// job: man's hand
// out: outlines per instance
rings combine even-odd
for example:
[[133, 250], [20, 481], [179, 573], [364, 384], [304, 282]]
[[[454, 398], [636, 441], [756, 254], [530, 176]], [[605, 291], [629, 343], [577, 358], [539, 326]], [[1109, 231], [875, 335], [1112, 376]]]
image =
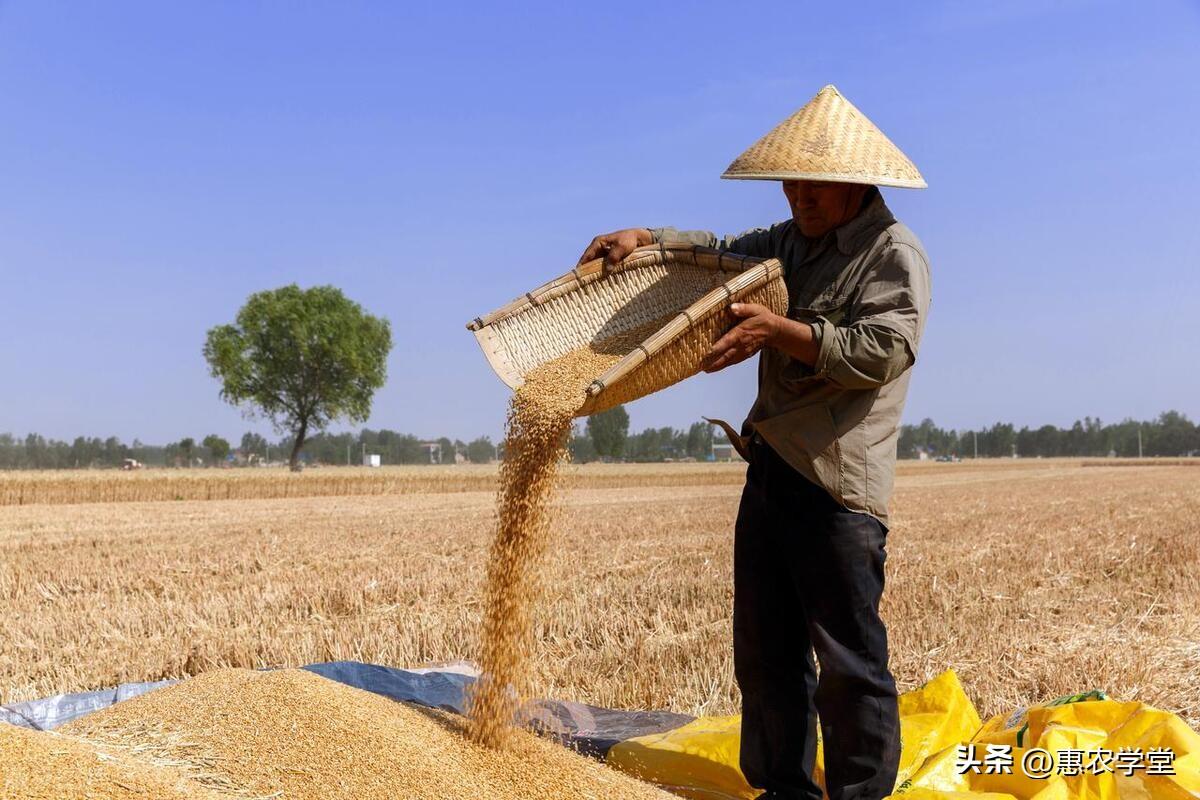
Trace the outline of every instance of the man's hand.
[[704, 371], [711, 373], [745, 360], [760, 351], [764, 347], [772, 345], [779, 333], [781, 323], [787, 321], [764, 306], [757, 304], [733, 303], [730, 307], [731, 312], [742, 321], [717, 341], [703, 360], [701, 366]]
[[594, 238], [585, 250], [578, 263], [581, 264], [604, 256], [606, 268], [610, 268], [618, 264], [637, 247], [653, 244], [653, 238], [651, 232], [645, 228], [630, 228], [598, 236]]

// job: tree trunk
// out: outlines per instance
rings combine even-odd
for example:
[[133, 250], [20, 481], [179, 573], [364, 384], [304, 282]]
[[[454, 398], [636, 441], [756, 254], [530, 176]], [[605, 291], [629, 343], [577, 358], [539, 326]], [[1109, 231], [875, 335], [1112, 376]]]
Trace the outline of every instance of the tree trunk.
[[301, 421], [300, 425], [297, 431], [294, 443], [289, 460], [289, 467], [292, 472], [300, 472], [302, 468], [299, 462], [299, 456], [307, 434], [308, 421], [306, 419]]

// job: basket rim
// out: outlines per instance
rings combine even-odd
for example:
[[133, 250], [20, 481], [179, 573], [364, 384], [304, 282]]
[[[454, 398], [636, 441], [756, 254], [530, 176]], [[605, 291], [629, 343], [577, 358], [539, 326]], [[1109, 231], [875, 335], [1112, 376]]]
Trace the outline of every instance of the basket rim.
[[[655, 264], [662, 264], [668, 269], [672, 269], [671, 256], [691, 256], [691, 266], [707, 267], [725, 272], [740, 273], [748, 267], [771, 259], [747, 256], [684, 242], [662, 242], [636, 248], [617, 265], [609, 267], [603, 258], [598, 258], [580, 265], [488, 313], [474, 318], [466, 324], [467, 330], [478, 331], [492, 324], [512, 317], [526, 310], [593, 282], [620, 272]], [[701, 263], [701, 259], [708, 261], [715, 260], [715, 264]]]
[[732, 277], [708, 292], [680, 311], [584, 388], [587, 399], [578, 414], [585, 415], [605, 389], [617, 383], [691, 328], [739, 297], [783, 275], [783, 268], [778, 259], [747, 256], [684, 242], [662, 242], [634, 249], [620, 264], [609, 267], [602, 258], [580, 265], [503, 306], [468, 323], [466, 327], [472, 331], [493, 370], [510, 389], [517, 389], [524, 380], [498, 345], [492, 326], [560, 296], [622, 271], [656, 265], [670, 269], [683, 266], [680, 259], [690, 267], [699, 266], [732, 273]]
[[741, 297], [783, 275], [783, 267], [778, 259], [758, 259], [758, 263], [710, 291], [676, 315], [593, 381], [584, 391], [589, 398], [578, 414], [587, 414], [604, 390], [617, 384], [667, 346], [713, 315], [725, 309], [729, 303], [735, 302]]

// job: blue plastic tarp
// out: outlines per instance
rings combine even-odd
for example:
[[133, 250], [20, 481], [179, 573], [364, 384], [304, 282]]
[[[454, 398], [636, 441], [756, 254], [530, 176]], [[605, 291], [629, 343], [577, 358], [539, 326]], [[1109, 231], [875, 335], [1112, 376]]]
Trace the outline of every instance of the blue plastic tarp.
[[[590, 755], [601, 757], [616, 743], [633, 737], [668, 731], [690, 722], [694, 717], [662, 711], [632, 711], [601, 708], [571, 701], [535, 700], [523, 705], [521, 716], [527, 726]], [[351, 661], [339, 661], [307, 665], [305, 669], [329, 679], [399, 701], [461, 714], [466, 713], [468, 687], [476, 680], [468, 670], [407, 670]], [[127, 684], [112, 689], [54, 696], [44, 699], [0, 706], [0, 721], [38, 730], [50, 730], [92, 712], [106, 708], [116, 703], [176, 683], [170, 680]]]

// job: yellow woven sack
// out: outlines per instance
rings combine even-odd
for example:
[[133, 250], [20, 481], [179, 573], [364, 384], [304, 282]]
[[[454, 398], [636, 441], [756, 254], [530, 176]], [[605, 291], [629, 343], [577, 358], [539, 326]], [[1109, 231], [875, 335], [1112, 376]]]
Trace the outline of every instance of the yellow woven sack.
[[[1115, 800], [1119, 798], [1143, 798], [1147, 800], [1193, 800], [1200, 795], [1200, 736], [1174, 714], [1137, 702], [1076, 698], [1103, 697], [1102, 693], [1085, 693], [1020, 711], [1013, 715], [992, 717], [970, 741], [977, 745], [977, 758], [988, 744], [1012, 746], [1012, 774], [967, 771], [957, 775], [960, 758], [956, 744], [929, 758], [893, 796], [926, 800], [945, 800], [999, 794], [1018, 800]], [[1147, 774], [1147, 769], [1115, 769], [1066, 775], [1057, 773], [1065, 751], [1118, 752], [1122, 750], [1143, 752], [1168, 749], [1174, 753], [1173, 775]], [[1055, 763], [1054, 773], [1043, 779], [1027, 775], [1020, 765], [1025, 754], [1036, 747], [1051, 752]]]
[[[634, 738], [617, 744], [608, 753], [607, 762], [616, 768], [684, 796], [698, 800], [751, 800], [760, 792], [749, 786], [739, 768], [740, 716], [722, 717], [702, 717], [677, 729], [663, 733]], [[950, 745], [967, 739], [980, 728], [980, 718], [953, 671], [948, 670], [922, 686], [899, 696], [902, 741], [899, 781], [935, 753]], [[823, 751], [818, 741], [816, 775], [818, 782], [823, 782]]]
[[752, 800], [761, 792], [749, 786], [739, 769], [740, 715], [701, 717], [674, 730], [630, 739], [616, 744], [607, 753], [606, 762], [617, 769], [660, 786], [679, 795], [696, 800]]
[[905, 780], [931, 756], [947, 747], [973, 735], [979, 730], [981, 722], [973, 703], [966, 694], [955, 672], [948, 669], [916, 690], [904, 693], [899, 698], [902, 748], [897, 778], [898, 785]]

